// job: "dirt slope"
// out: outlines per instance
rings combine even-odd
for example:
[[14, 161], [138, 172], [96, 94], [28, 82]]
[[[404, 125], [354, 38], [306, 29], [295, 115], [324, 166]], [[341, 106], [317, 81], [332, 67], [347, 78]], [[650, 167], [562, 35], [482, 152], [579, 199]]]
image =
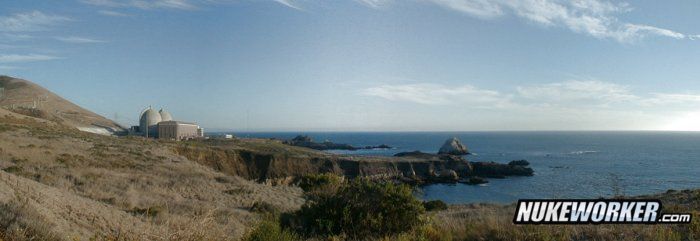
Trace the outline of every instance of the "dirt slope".
[[0, 95], [0, 107], [36, 117], [57, 122], [87, 131], [106, 133], [124, 130], [118, 124], [110, 120], [78, 106], [42, 87], [29, 81], [6, 76], [0, 76], [0, 88], [4, 89]]

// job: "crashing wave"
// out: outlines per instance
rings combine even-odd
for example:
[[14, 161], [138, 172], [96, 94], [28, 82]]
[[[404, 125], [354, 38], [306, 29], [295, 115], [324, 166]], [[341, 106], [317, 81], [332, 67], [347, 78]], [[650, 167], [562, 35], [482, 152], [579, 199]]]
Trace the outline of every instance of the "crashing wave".
[[568, 153], [571, 155], [580, 155], [591, 154], [598, 153], [598, 151], [586, 150], [582, 151], [575, 151]]

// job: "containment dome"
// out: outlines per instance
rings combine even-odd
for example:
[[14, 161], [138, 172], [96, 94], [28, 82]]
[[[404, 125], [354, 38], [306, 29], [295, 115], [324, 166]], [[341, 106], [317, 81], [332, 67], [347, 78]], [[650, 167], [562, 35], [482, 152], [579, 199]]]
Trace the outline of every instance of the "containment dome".
[[140, 127], [142, 131], [146, 130], [149, 127], [153, 126], [162, 121], [161, 115], [157, 112], [149, 107], [145, 110], [142, 113], [140, 117]]
[[163, 109], [162, 108], [159, 112], [161, 117], [161, 120], [164, 121], [169, 121], [173, 120], [173, 119], [170, 113], [166, 111]]

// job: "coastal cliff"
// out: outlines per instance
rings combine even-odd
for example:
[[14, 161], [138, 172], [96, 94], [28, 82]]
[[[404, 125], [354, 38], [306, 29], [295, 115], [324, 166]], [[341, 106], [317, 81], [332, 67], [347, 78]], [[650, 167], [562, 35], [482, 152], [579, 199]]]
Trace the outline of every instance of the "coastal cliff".
[[469, 162], [461, 156], [442, 154], [431, 154], [419, 152], [400, 153], [393, 157], [336, 155], [304, 148], [289, 146], [274, 140], [216, 140], [202, 141], [201, 145], [185, 144], [173, 145], [174, 152], [188, 159], [210, 167], [226, 174], [240, 176], [250, 180], [272, 184], [288, 184], [294, 182], [296, 178], [309, 174], [328, 173], [333, 173], [350, 178], [363, 177], [378, 179], [395, 180], [407, 183], [426, 183], [466, 181], [470, 177], [485, 177], [528, 176], [533, 175], [533, 170], [525, 165], [511, 165], [492, 162]]

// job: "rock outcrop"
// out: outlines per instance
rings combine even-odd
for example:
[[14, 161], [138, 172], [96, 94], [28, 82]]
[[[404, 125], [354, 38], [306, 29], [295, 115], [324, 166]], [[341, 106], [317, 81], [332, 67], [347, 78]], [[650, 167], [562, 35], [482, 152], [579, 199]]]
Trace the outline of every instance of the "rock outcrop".
[[317, 150], [352, 150], [350, 151], [365, 149], [390, 149], [391, 147], [387, 145], [383, 144], [375, 146], [371, 146], [357, 147], [347, 144], [335, 143], [330, 141], [318, 142], [314, 142], [312, 138], [304, 135], [300, 135], [290, 140], [284, 141], [284, 144], [295, 146], [304, 147]]
[[455, 137], [452, 138], [445, 141], [445, 142], [439, 150], [438, 154], [460, 155], [465, 155], [469, 154], [467, 147], [463, 145], [460, 141], [460, 140]]
[[[206, 141], [208, 145], [188, 145], [180, 144], [175, 146], [174, 150], [177, 154], [230, 175], [235, 175], [265, 183], [275, 184], [280, 183], [289, 183], [293, 178], [297, 178], [307, 174], [328, 173], [333, 173], [350, 178], [362, 177], [380, 180], [392, 180], [412, 184], [468, 182], [473, 177], [498, 178], [509, 176], [528, 176], [533, 174], [533, 170], [519, 160], [518, 165], [490, 162], [471, 162], [459, 155], [437, 154], [424, 153], [419, 151], [399, 153], [392, 157], [372, 156], [338, 155], [283, 145], [280, 141], [258, 139], [245, 141], [241, 140], [234, 141], [212, 140]], [[479, 178], [471, 181], [480, 183]]]
[[488, 183], [488, 180], [485, 179], [480, 177], [474, 176], [475, 177], [470, 177], [470, 178], [463, 182], [461, 182], [470, 185], [478, 185]]
[[[524, 160], [512, 161], [507, 164], [492, 162], [472, 162], [468, 161], [461, 156], [442, 154], [433, 154], [416, 151], [406, 152], [394, 154], [395, 157], [409, 158], [416, 161], [427, 161], [444, 162], [444, 168], [426, 176], [423, 182], [469, 182], [469, 178], [476, 177], [502, 178], [508, 176], [531, 176], [535, 173], [532, 168], [528, 167], [529, 163]], [[443, 170], [454, 170], [458, 177], [457, 179], [444, 178]]]
[[523, 166], [527, 166], [531, 164], [528, 161], [524, 160], [514, 160], [510, 162], [509, 161], [508, 165]]

